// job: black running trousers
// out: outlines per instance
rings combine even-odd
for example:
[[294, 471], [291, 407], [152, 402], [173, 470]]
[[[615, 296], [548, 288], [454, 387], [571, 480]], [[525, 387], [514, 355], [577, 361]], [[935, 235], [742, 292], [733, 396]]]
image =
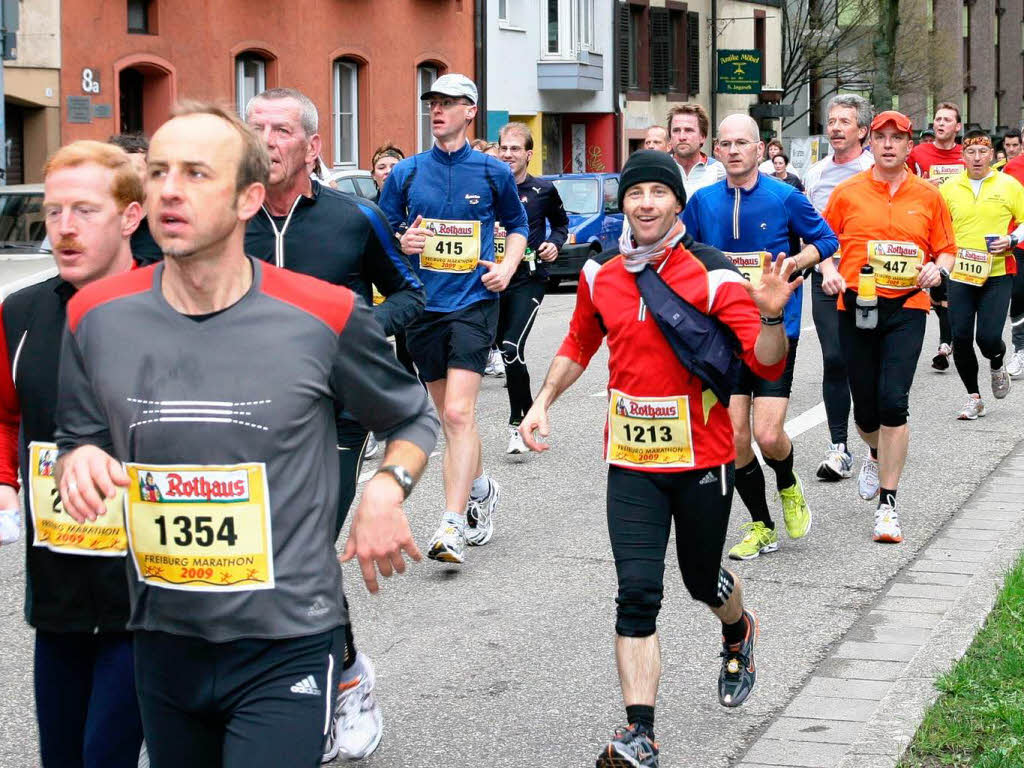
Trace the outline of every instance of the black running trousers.
[[988, 278], [980, 287], [951, 281], [948, 289], [950, 317], [953, 337], [953, 354], [955, 366], [969, 394], [980, 394], [978, 382], [979, 364], [974, 348], [975, 340], [982, 354], [987, 360], [997, 362], [996, 368], [1001, 367], [1006, 348], [1003, 338], [1003, 332], [1011, 299], [1013, 276], [1004, 275]]
[[313, 768], [321, 763], [326, 733], [331, 721], [336, 683], [344, 641], [341, 628], [312, 636], [280, 640], [245, 639], [221, 643], [151, 631], [135, 632], [135, 659], [136, 681], [145, 738], [152, 768]]
[[822, 288], [823, 279], [819, 271], [813, 271], [811, 281], [811, 301], [812, 315], [823, 357], [822, 390], [831, 442], [848, 444], [848, 426], [851, 407], [851, 399], [845, 358], [840, 346], [838, 328], [837, 296], [826, 294]]
[[510, 424], [518, 426], [532, 405], [531, 383], [525, 357], [525, 345], [545, 293], [545, 282], [541, 279], [533, 277], [514, 282], [501, 294], [497, 338], [497, 343], [504, 362], [510, 408]]
[[680, 472], [646, 472], [610, 466], [607, 484], [607, 522], [618, 579], [616, 634], [628, 637], [646, 637], [654, 634], [663, 596], [665, 557], [671, 526], [675, 521], [677, 554], [684, 584], [692, 597], [710, 605], [719, 605], [718, 588], [720, 565], [730, 515], [734, 483], [734, 463]]
[[[877, 329], [859, 330], [855, 324], [855, 314], [852, 310], [839, 311], [839, 335], [842, 348], [846, 356], [855, 422], [861, 431], [869, 434], [878, 430], [880, 426], [897, 427], [906, 424], [909, 414], [909, 395], [925, 334], [927, 311], [903, 307], [899, 300], [879, 298]], [[845, 300], [846, 306], [852, 306], [855, 299], [853, 292], [848, 290]]]

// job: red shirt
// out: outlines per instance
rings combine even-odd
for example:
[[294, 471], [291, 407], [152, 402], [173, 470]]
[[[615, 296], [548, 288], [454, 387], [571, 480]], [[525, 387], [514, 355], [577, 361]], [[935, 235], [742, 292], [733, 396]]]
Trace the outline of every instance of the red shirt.
[[[626, 271], [622, 256], [617, 256], [602, 265], [591, 259], [584, 267], [578, 284], [577, 301], [567, 334], [558, 353], [585, 367], [607, 336], [610, 397], [614, 403], [637, 408], [632, 430], [642, 427], [656, 433], [641, 420], [665, 403], [656, 398], [676, 398], [671, 407], [686, 400], [686, 412], [679, 414], [687, 424], [693, 455], [670, 466], [618, 462], [608, 453], [609, 427], [605, 427], [606, 460], [615, 465], [642, 471], [675, 472], [713, 467], [733, 461], [735, 456], [732, 427], [727, 409], [710, 392], [704, 393], [704, 383], [681, 365], [650, 313], [641, 311], [641, 299], [634, 274]], [[785, 368], [785, 356], [773, 366], [763, 366], [752, 351], [761, 328], [758, 309], [743, 287], [743, 278], [719, 251], [686, 239], [686, 248], [682, 242], [669, 251], [660, 275], [672, 289], [698, 309], [718, 318], [734, 332], [742, 348], [742, 360], [760, 377], [777, 380]]]
[[1024, 185], [1024, 154], [1017, 157], [1010, 160], [1003, 167], [1002, 172], [1009, 174], [1015, 178]]
[[[939, 178], [940, 181], [964, 170], [961, 145], [955, 144], [951, 149], [942, 149], [930, 142], [916, 145], [911, 151], [908, 160], [908, 165], [913, 172], [924, 178]], [[932, 166], [938, 166], [933, 173]]]

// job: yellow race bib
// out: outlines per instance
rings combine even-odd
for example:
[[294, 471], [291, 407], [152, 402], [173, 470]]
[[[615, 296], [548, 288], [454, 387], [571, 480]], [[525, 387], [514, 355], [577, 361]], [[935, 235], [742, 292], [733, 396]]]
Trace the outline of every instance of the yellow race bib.
[[939, 164], [937, 165], [932, 165], [929, 170], [929, 179], [937, 179], [940, 185], [944, 183], [950, 178], [964, 171], [965, 166], [961, 164]]
[[127, 523], [131, 553], [139, 579], [154, 587], [207, 592], [245, 591], [274, 588], [273, 553], [266, 471], [264, 463], [239, 464], [229, 466], [147, 465], [128, 463], [126, 467], [130, 480], [127, 499]]
[[992, 265], [992, 254], [986, 251], [967, 249], [958, 249], [954, 267], [950, 275], [950, 279], [961, 283], [977, 286], [983, 285], [991, 273]]
[[771, 262], [771, 253], [763, 252], [752, 252], [738, 253], [726, 252], [725, 254], [737, 268], [745, 279], [755, 286], [759, 284], [766, 268]]
[[372, 290], [372, 302], [374, 306], [380, 305], [385, 301], [385, 297], [380, 293], [376, 286], [371, 284]]
[[427, 238], [424, 250], [420, 255], [420, 268], [437, 272], [468, 273], [475, 270], [480, 256], [480, 222], [476, 220], [470, 221], [423, 219], [420, 226], [433, 232], [433, 236]]
[[655, 466], [663, 468], [692, 467], [694, 463], [690, 419], [687, 396], [635, 398], [613, 389], [609, 396], [607, 462], [624, 467]]
[[127, 545], [123, 508], [125, 492], [120, 488], [113, 499], [106, 501], [107, 513], [91, 522], [77, 523], [64, 511], [54, 479], [54, 469], [58, 451], [55, 443], [31, 442], [29, 448], [30, 475], [28, 491], [31, 495], [31, 508], [34, 530], [33, 546], [44, 547], [58, 553], [97, 556], [125, 556]]
[[918, 279], [918, 266], [923, 265], [923, 253], [914, 243], [898, 241], [887, 241], [873, 240], [868, 242], [868, 260], [876, 274], [876, 285], [893, 290], [909, 290], [915, 287]]
[[504, 259], [505, 255], [507, 232], [504, 227], [496, 223], [494, 227], [494, 259], [495, 263], [500, 264]]

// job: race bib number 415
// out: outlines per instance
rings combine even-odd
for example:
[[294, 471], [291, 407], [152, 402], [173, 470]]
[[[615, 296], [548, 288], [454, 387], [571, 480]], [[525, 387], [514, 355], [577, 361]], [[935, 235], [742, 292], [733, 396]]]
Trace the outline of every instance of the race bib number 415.
[[468, 221], [431, 219], [422, 219], [421, 227], [432, 231], [433, 235], [427, 238], [423, 251], [420, 255], [420, 268], [440, 272], [467, 273], [475, 270], [480, 256], [480, 220]]
[[869, 265], [873, 266], [876, 276], [876, 285], [895, 290], [909, 290], [916, 286], [919, 273], [917, 267], [923, 265], [923, 253], [915, 243], [896, 241], [880, 241], [874, 240], [867, 243]]
[[694, 463], [688, 403], [688, 397], [684, 396], [636, 398], [612, 389], [609, 400], [607, 462], [620, 466], [655, 466], [664, 468], [691, 467]]
[[261, 463], [225, 466], [147, 465], [128, 463], [126, 467], [130, 480], [127, 499], [127, 524], [131, 554], [140, 580], [154, 587], [212, 592], [270, 589], [274, 586], [273, 552], [265, 465]]
[[32, 442], [29, 447], [29, 473], [27, 493], [31, 493], [31, 508], [34, 531], [33, 546], [44, 547], [58, 553], [99, 556], [124, 556], [128, 547], [123, 514], [124, 490], [118, 490], [114, 498], [105, 502], [107, 512], [94, 521], [76, 522], [64, 510], [53, 478], [58, 447], [53, 443]]

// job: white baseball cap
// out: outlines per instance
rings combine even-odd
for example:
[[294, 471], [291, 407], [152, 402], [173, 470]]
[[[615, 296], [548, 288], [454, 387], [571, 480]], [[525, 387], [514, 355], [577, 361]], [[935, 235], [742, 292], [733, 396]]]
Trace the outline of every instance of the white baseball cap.
[[421, 100], [426, 101], [438, 96], [461, 97], [467, 98], [475, 105], [478, 100], [478, 90], [473, 81], [464, 75], [455, 73], [442, 75], [432, 84], [431, 89], [420, 96]]

